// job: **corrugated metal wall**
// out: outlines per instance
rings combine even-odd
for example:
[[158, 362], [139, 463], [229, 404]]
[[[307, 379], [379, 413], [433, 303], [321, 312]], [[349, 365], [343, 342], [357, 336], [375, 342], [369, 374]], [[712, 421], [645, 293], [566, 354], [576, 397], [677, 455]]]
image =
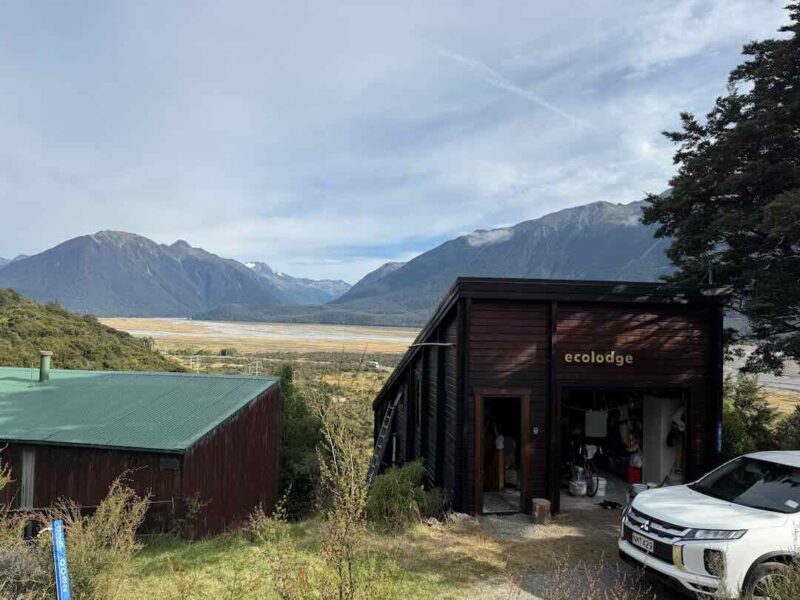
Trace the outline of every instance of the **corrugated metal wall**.
[[280, 437], [280, 389], [274, 386], [196, 444], [186, 454], [184, 460], [183, 489], [186, 496], [197, 495], [209, 504], [200, 514], [198, 525], [199, 535], [222, 530], [238, 519], [246, 517], [259, 503], [269, 513], [277, 502]]

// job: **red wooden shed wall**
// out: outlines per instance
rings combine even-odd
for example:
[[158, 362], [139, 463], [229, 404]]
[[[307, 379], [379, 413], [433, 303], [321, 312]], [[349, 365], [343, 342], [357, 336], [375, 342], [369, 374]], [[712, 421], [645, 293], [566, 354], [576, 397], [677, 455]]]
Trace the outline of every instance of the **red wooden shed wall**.
[[237, 520], [246, 517], [258, 505], [262, 505], [265, 511], [270, 512], [277, 502], [280, 437], [280, 389], [275, 385], [189, 449], [184, 458], [183, 485], [184, 496], [198, 495], [201, 500], [210, 503], [199, 515], [198, 529], [200, 534], [222, 530]]
[[85, 507], [95, 506], [105, 497], [112, 482], [125, 473], [130, 483], [139, 495], [151, 494], [153, 501], [178, 500], [181, 496], [180, 470], [162, 470], [160, 464], [161, 457], [180, 460], [180, 456], [147, 452], [136, 452], [106, 449], [37, 445], [24, 446], [14, 444], [8, 446], [0, 455], [0, 460], [11, 466], [13, 483], [0, 493], [0, 501], [17, 505], [18, 498], [22, 448], [27, 447], [35, 450], [34, 508], [46, 508], [59, 499], [69, 499]]
[[[202, 535], [221, 531], [238, 519], [247, 515], [260, 503], [268, 513], [274, 508], [277, 496], [280, 437], [280, 387], [273, 386], [190, 448], [186, 455], [110, 449], [32, 445], [36, 452], [34, 507], [46, 508], [60, 498], [67, 498], [85, 507], [96, 506], [106, 495], [113, 480], [127, 472], [133, 488], [141, 495], [150, 493], [153, 501], [175, 501], [179, 508], [181, 500], [196, 494], [209, 505], [200, 512], [197, 533]], [[0, 461], [12, 467], [13, 482], [0, 492], [0, 502], [18, 506], [19, 478], [23, 445], [9, 444], [0, 454]], [[162, 468], [161, 458], [178, 461], [176, 470]], [[153, 505], [151, 512], [164, 513], [165, 506]]]

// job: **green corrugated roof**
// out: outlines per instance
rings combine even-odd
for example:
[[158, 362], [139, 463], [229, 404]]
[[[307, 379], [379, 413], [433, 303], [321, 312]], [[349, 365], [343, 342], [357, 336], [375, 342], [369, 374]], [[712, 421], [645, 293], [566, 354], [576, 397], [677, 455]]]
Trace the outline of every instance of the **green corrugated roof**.
[[186, 374], [63, 370], [51, 370], [49, 382], [38, 383], [38, 370], [0, 367], [0, 440], [46, 444], [92, 446], [182, 452], [264, 391], [277, 383], [277, 379], [262, 377], [219, 376]]

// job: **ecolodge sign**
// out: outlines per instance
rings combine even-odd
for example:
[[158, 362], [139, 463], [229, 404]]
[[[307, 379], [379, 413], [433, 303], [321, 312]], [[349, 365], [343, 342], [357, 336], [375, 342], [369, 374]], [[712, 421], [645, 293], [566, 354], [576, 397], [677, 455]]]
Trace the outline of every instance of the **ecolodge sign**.
[[628, 366], [633, 364], [634, 358], [632, 354], [623, 354], [613, 350], [605, 352], [597, 352], [593, 350], [588, 352], [570, 352], [564, 354], [564, 361], [569, 364], [605, 365], [606, 364], [618, 367]]

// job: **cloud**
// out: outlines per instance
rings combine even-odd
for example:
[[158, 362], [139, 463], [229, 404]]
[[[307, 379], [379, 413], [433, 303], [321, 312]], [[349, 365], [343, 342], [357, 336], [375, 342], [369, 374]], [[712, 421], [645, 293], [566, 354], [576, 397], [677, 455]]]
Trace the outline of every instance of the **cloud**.
[[514, 236], [514, 231], [509, 228], [500, 228], [502, 229], [486, 230], [478, 230], [467, 236], [467, 243], [473, 247], [480, 247], [492, 245], [504, 242], [509, 240]]
[[532, 90], [523, 88], [515, 84], [498, 72], [479, 60], [441, 48], [437, 48], [438, 53], [464, 66], [488, 83], [500, 89], [507, 91], [533, 103], [581, 127], [593, 127], [590, 123], [573, 115], [548, 101]]
[[677, 127], [681, 109], [704, 114], [723, 90], [728, 71], [741, 61], [740, 48], [747, 40], [771, 36], [786, 19], [781, 2], [762, 0], [674, 0], [656, 3], [604, 0], [585, 4], [532, 2], [469, 3], [457, 1], [388, 3], [318, 2], [275, 5], [248, 0], [219, 4], [149, 1], [76, 7], [30, 2], [0, 6], [0, 86], [12, 92], [0, 95], [0, 256], [38, 252], [68, 238], [109, 228], [133, 231], [165, 243], [181, 238], [218, 254], [245, 260], [262, 260], [291, 275], [356, 279], [384, 261], [409, 257], [453, 237], [534, 218], [551, 211], [596, 200], [627, 202], [664, 189], [673, 169], [670, 144], [658, 132]]

